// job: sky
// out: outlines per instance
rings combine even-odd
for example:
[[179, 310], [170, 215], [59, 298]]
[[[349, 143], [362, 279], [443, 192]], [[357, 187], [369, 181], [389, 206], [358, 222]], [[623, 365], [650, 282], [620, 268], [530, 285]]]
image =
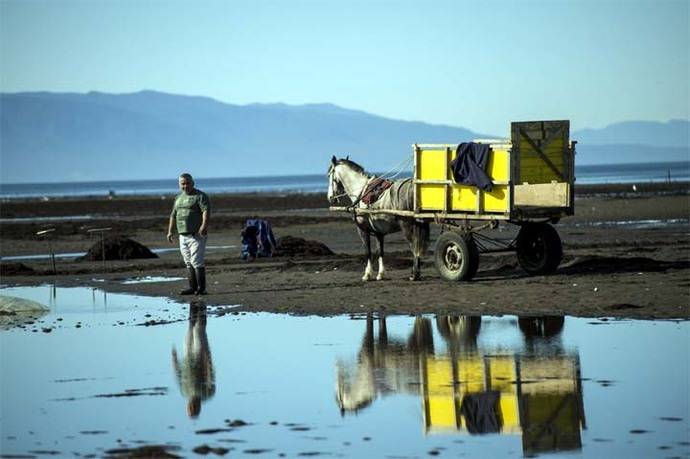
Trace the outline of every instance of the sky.
[[178, 94], [206, 96], [237, 105], [280, 102], [289, 104], [330, 103], [391, 118], [465, 127], [479, 133], [506, 135], [510, 121], [537, 119], [571, 119], [572, 129], [599, 128], [625, 120], [663, 121], [690, 118], [690, 17], [688, 0], [633, 0], [379, 1], [373, 0], [211, 1], [115, 0], [62, 1], [0, 0], [0, 91], [5, 92], [39, 91], [128, 93], [148, 89]]

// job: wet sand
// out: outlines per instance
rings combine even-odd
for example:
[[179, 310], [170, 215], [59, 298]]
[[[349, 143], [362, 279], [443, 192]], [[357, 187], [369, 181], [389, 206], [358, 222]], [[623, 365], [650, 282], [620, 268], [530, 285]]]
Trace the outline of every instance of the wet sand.
[[[411, 256], [400, 233], [386, 238], [387, 280], [361, 282], [364, 265], [361, 244], [348, 214], [329, 212], [323, 194], [293, 195], [211, 195], [214, 208], [208, 246], [236, 246], [209, 251], [207, 255], [209, 295], [204, 298], [209, 305], [239, 305], [239, 310], [323, 315], [371, 312], [394, 314], [432, 313], [462, 315], [557, 315], [675, 319], [690, 319], [690, 184], [638, 185], [635, 192], [629, 185], [579, 186], [576, 193], [576, 215], [562, 220], [555, 226], [563, 241], [564, 259], [555, 275], [529, 277], [520, 269], [514, 253], [481, 254], [479, 272], [473, 281], [453, 284], [443, 281], [435, 270], [430, 252], [425, 259], [421, 281], [410, 282]], [[165, 240], [167, 217], [172, 201], [171, 196], [10, 201], [0, 205], [0, 253], [3, 257], [55, 253], [85, 252], [100, 239], [87, 229], [110, 227], [109, 234], [123, 234], [152, 249], [172, 248]], [[180, 277], [184, 275], [180, 254], [173, 249], [152, 260], [107, 261], [105, 268], [102, 263], [57, 259], [57, 275], [47, 259], [2, 262], [2, 285], [35, 285], [51, 283], [61, 286], [92, 286], [109, 291], [187, 299], [176, 295], [186, 281], [123, 284], [122, 280], [145, 276]], [[289, 235], [322, 242], [336, 253], [331, 256], [260, 259], [250, 263], [239, 261], [241, 229], [245, 220], [253, 216], [270, 220], [277, 238]], [[508, 242], [516, 235], [516, 226], [505, 224], [482, 233]], [[55, 227], [48, 240], [35, 235], [38, 231]], [[432, 227], [432, 247], [439, 228]]]

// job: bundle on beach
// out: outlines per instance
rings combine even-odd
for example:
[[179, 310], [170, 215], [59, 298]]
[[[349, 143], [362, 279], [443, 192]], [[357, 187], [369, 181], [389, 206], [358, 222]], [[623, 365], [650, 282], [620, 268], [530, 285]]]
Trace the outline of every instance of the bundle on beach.
[[279, 257], [284, 256], [288, 257], [295, 256], [308, 256], [329, 255], [333, 255], [333, 252], [324, 244], [320, 242], [312, 240], [306, 240], [302, 238], [287, 235], [278, 239], [273, 257]]
[[103, 241], [97, 241], [79, 261], [99, 261], [104, 259], [103, 255], [105, 251], [105, 260], [123, 260], [153, 258], [159, 257], [146, 247], [139, 243], [123, 236], [109, 236]]

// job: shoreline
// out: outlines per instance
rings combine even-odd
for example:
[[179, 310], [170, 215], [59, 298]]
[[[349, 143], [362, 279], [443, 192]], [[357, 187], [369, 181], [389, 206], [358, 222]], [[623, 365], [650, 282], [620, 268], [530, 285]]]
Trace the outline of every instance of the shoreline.
[[[600, 195], [630, 193], [637, 193], [641, 194], [650, 193], [690, 193], [690, 181], [684, 180], [667, 181], [604, 183], [575, 184], [575, 194], [583, 196], [588, 195]], [[131, 200], [165, 200], [174, 198], [179, 191], [172, 189], [168, 191], [152, 193], [101, 194], [43, 196], [34, 195], [30, 196], [6, 196], [0, 197], [0, 201], [3, 205], [19, 203], [34, 203], [56, 201], [68, 202], [73, 201], [110, 200], [126, 201]], [[290, 190], [278, 191], [272, 190], [269, 191], [206, 192], [211, 196], [224, 198], [235, 197], [239, 198], [264, 197], [313, 196], [325, 195], [326, 191], [300, 191]], [[633, 184], [637, 190], [632, 190]]]

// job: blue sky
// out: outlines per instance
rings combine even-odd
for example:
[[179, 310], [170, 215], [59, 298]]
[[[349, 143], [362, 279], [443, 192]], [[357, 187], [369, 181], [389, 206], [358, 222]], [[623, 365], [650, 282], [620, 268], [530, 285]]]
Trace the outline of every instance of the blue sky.
[[235, 104], [282, 102], [292, 104], [327, 102], [392, 118], [466, 127], [480, 133], [505, 135], [511, 120], [542, 119], [572, 119], [573, 128], [598, 127], [625, 120], [665, 120], [690, 117], [690, 70], [689, 2], [685, 0], [513, 1], [224, 1], [29, 1], [0, 0], [0, 89], [4, 92], [47, 90], [78, 92], [99, 91], [119, 93], [151, 89], [179, 94], [202, 95]]

